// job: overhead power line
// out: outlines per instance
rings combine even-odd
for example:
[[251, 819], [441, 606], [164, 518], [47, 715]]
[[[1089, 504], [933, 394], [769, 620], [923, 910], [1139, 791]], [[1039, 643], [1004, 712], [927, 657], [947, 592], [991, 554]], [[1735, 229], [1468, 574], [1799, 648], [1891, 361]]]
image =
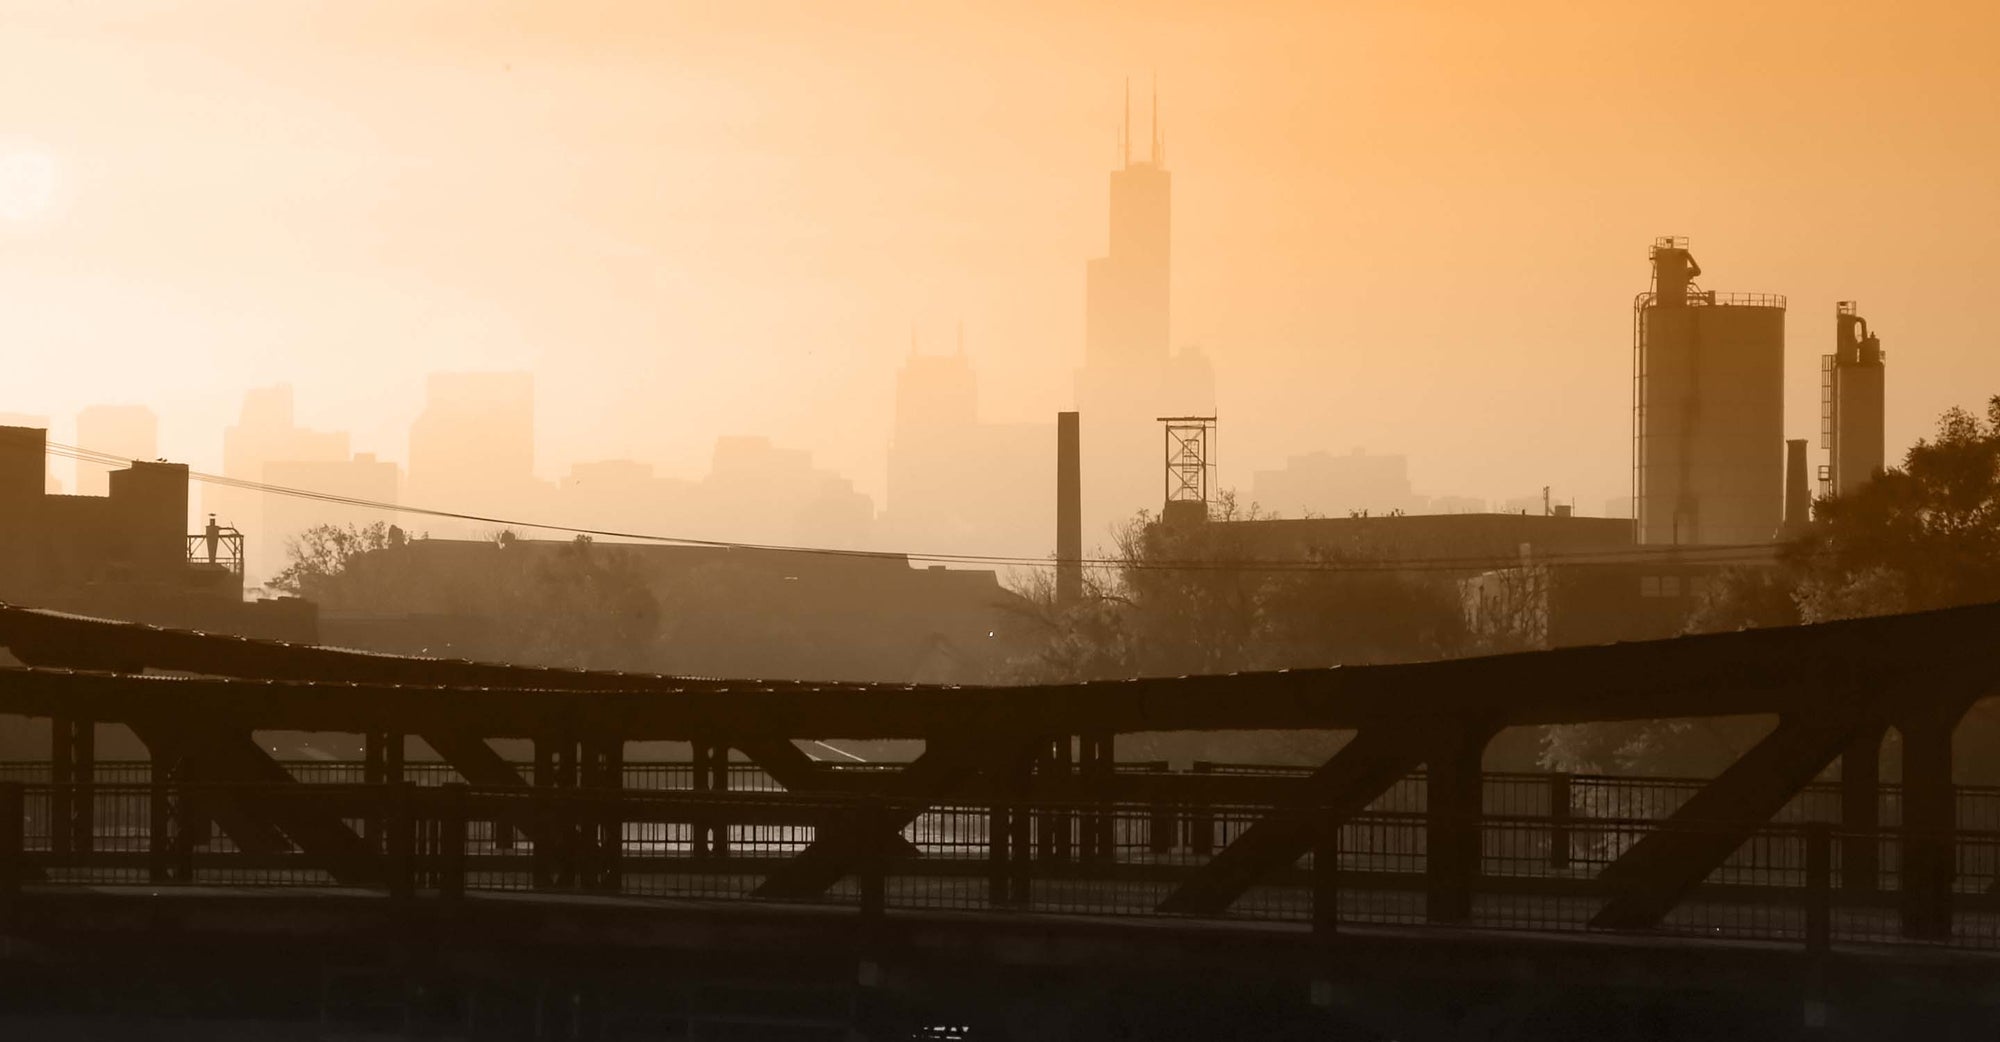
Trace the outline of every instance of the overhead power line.
[[[1229, 559], [1197, 559], [1132, 563], [1120, 558], [1084, 558], [1083, 566], [1165, 571], [1350, 572], [1474, 571], [1508, 567], [1528, 563], [1622, 563], [1650, 557], [1673, 563], [1715, 564], [1752, 563], [1769, 559], [1773, 550], [1768, 544], [1730, 544], [1689, 547], [1634, 546], [1611, 549], [1538, 554], [1530, 558], [1492, 555], [1331, 560]], [[1054, 557], [869, 550], [717, 540], [537, 522], [400, 504], [272, 484], [189, 470], [189, 478], [202, 484], [370, 510], [495, 526], [505, 529], [529, 529], [599, 538], [704, 548], [794, 553], [857, 558], [894, 558], [912, 561], [1003, 567], [1055, 567]], [[48, 441], [45, 449], [50, 456], [109, 466], [130, 466], [132, 458]]]

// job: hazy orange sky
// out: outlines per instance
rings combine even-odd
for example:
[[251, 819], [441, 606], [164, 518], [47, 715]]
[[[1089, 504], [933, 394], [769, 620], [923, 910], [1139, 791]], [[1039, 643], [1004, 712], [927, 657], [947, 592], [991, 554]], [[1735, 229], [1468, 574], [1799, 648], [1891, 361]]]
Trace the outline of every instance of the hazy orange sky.
[[554, 2], [0, 2], [0, 410], [68, 416], [90, 402], [146, 402], [162, 414], [162, 454], [212, 469], [244, 388], [290, 380], [307, 424], [355, 431], [355, 448], [400, 460], [427, 370], [522, 366], [538, 373], [542, 476], [581, 460], [627, 456], [698, 474], [718, 433], [764, 433], [814, 452], [880, 500], [893, 378], [915, 327], [927, 348], [944, 351], [962, 319], [990, 419], [1039, 419], [1068, 406], [1082, 339], [1083, 261], [1105, 249], [1106, 186], [1123, 77], [1158, 77], [1175, 185], [1175, 344], [1200, 344], [1216, 363], [1224, 485], [1309, 449], [1405, 451], [1420, 491], [1500, 498], [1552, 486], [1591, 513], [1628, 487], [1631, 296], [1647, 287], [1646, 246], [1656, 234], [1689, 235], [1710, 289], [1788, 294], [1788, 433], [1817, 439], [1818, 356], [1830, 349], [1834, 301], [1857, 298], [1887, 348], [1892, 456], [1947, 406], [2000, 392], [1991, 288], [2000, 281], [2000, 5], [1936, 3], [1678, 3], [989, 4]]

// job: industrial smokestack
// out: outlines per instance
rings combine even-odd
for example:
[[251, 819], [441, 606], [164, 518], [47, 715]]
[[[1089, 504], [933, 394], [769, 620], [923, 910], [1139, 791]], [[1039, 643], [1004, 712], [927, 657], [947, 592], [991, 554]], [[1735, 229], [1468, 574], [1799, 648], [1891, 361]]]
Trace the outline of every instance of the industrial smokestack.
[[1809, 524], [1811, 500], [1808, 490], [1807, 465], [1808, 443], [1806, 439], [1791, 439], [1786, 441], [1786, 456], [1784, 518], [1780, 536], [1789, 539], [1801, 534]]
[[1057, 482], [1056, 538], [1057, 556], [1056, 591], [1058, 606], [1077, 604], [1082, 594], [1081, 541], [1080, 436], [1079, 412], [1058, 412], [1057, 421]]

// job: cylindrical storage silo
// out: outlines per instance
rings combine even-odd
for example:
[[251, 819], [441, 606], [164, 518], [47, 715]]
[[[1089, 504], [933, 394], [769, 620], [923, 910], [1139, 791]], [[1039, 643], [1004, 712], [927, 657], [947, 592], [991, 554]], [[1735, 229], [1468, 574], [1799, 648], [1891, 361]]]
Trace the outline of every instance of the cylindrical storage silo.
[[[1783, 408], [1784, 299], [1768, 295], [1725, 295], [1691, 289], [1674, 295], [1657, 292], [1640, 297], [1636, 319], [1635, 492], [1639, 542], [1656, 545], [1745, 544], [1772, 541], [1783, 520], [1784, 455]], [[1655, 248], [1656, 285], [1679, 289], [1679, 272], [1693, 266], [1684, 248]]]

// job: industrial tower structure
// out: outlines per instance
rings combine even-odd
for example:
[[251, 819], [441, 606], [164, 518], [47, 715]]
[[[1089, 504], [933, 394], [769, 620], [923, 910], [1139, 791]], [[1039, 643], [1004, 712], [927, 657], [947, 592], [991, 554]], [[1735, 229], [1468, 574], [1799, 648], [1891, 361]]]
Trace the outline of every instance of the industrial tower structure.
[[1881, 471], [1885, 461], [1884, 409], [1885, 383], [1884, 355], [1878, 337], [1874, 335], [1852, 300], [1837, 303], [1836, 352], [1822, 357], [1821, 447], [1827, 450], [1828, 462], [1820, 472], [1820, 495], [1847, 496]]
[[1213, 446], [1216, 416], [1164, 416], [1158, 418], [1164, 433], [1164, 475], [1162, 520], [1174, 524], [1206, 521], [1209, 517], [1215, 464]]
[[1702, 290], [1692, 281], [1701, 274], [1684, 238], [1660, 238], [1651, 246], [1652, 288], [1635, 299], [1633, 487], [1638, 542], [1649, 545], [1746, 544], [1772, 541], [1782, 522], [1785, 445], [1783, 435], [1783, 365], [1785, 298], [1768, 294], [1723, 294]]

